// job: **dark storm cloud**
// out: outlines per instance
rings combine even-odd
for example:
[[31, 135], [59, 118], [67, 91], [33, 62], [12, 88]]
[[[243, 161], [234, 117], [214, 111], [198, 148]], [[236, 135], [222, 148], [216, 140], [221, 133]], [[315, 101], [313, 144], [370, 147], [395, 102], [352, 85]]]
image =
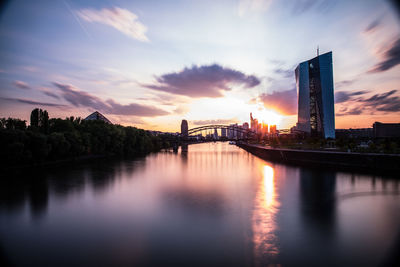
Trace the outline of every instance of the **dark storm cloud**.
[[144, 116], [157, 116], [164, 115], [168, 114], [168, 112], [154, 107], [133, 103], [125, 105], [120, 104], [111, 99], [105, 101], [95, 96], [91, 95], [72, 86], [58, 83], [52, 83], [61, 90], [62, 97], [67, 101], [73, 105], [77, 107], [89, 107], [100, 111], [104, 113], [119, 115]]
[[260, 80], [255, 76], [251, 75], [247, 75], [242, 72], [221, 66], [217, 64], [198, 66], [194, 65], [190, 68], [184, 68], [182, 71], [165, 74], [156, 78], [158, 84], [142, 85], [148, 88], [165, 92], [192, 97], [219, 97], [223, 96], [222, 91], [227, 91], [231, 90], [231, 84], [238, 84], [247, 88], [251, 88], [260, 84]]
[[352, 99], [352, 96], [356, 96], [361, 95], [369, 92], [365, 91], [359, 91], [353, 92], [339, 91], [335, 93], [335, 103], [340, 103], [348, 101]]
[[8, 98], [0, 97], [1, 100], [3, 100], [7, 101], [20, 103], [32, 105], [44, 106], [55, 107], [66, 107], [65, 105], [53, 103], [40, 102], [31, 100], [16, 98]]
[[283, 91], [276, 91], [270, 94], [261, 94], [259, 97], [263, 103], [266, 108], [273, 109], [278, 111], [286, 115], [292, 115], [297, 114], [297, 92], [295, 88], [294, 89]]
[[14, 83], [15, 86], [20, 89], [31, 89], [31, 87], [26, 83], [25, 82], [16, 80]]
[[399, 38], [394, 42], [392, 43], [391, 47], [384, 52], [383, 57], [383, 61], [374, 66], [374, 68], [369, 71], [371, 73], [382, 72], [390, 69], [400, 64], [400, 38]]

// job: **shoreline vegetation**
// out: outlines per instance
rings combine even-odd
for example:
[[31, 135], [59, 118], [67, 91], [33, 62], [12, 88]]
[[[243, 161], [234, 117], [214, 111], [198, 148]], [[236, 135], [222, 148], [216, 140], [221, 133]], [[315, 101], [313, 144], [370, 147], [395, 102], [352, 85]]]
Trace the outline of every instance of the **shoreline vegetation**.
[[0, 125], [0, 165], [3, 170], [9, 170], [33, 167], [40, 167], [84, 160], [117, 156], [126, 157], [142, 156], [152, 152], [160, 151], [161, 149], [171, 147], [169, 141], [172, 137], [167, 134], [155, 136], [148, 131], [134, 127], [110, 124], [100, 120], [83, 120], [80, 118], [71, 117], [63, 119], [59, 118], [54, 118], [50, 119], [46, 110], [34, 109], [31, 114], [30, 126], [26, 126], [26, 121], [12, 118], [0, 118]]

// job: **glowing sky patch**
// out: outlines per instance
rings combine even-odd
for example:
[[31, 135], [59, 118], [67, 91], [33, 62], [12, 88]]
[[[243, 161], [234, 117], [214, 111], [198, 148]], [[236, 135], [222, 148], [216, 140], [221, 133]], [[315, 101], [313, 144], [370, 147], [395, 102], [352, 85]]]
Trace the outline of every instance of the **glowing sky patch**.
[[344, 1], [295, 1], [252, 0], [200, 1], [101, 1], [75, 0], [53, 1], [25, 1], [15, 0], [5, 5], [0, 14], [0, 117], [17, 117], [28, 120], [30, 111], [36, 107], [48, 109], [50, 117], [86, 116], [95, 110], [101, 111], [114, 122], [153, 130], [178, 131], [181, 119], [187, 119], [190, 127], [202, 122], [217, 121], [228, 123], [249, 122], [249, 113], [268, 124], [277, 124], [279, 128], [289, 128], [296, 123], [297, 105], [294, 70], [298, 63], [316, 56], [317, 45], [321, 53], [333, 51], [333, 65], [336, 99], [336, 128], [370, 127], [374, 121], [400, 122], [400, 101], [399, 16], [391, 1], [370, 0]]

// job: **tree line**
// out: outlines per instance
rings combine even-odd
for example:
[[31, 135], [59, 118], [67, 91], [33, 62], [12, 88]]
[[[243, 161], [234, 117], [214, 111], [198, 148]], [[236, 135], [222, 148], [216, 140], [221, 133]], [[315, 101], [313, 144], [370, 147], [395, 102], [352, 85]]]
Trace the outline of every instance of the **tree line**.
[[31, 112], [30, 123], [27, 127], [26, 121], [13, 118], [0, 118], [0, 165], [10, 167], [14, 166], [36, 164], [59, 160], [71, 159], [84, 156], [131, 156], [140, 155], [165, 148], [170, 146], [169, 141], [174, 138], [170, 135], [166, 134], [156, 136], [147, 131], [133, 127], [126, 127], [119, 125], [110, 124], [100, 120], [84, 120], [72, 116], [64, 119], [58, 118], [49, 119], [48, 111], [40, 109], [35, 109]]

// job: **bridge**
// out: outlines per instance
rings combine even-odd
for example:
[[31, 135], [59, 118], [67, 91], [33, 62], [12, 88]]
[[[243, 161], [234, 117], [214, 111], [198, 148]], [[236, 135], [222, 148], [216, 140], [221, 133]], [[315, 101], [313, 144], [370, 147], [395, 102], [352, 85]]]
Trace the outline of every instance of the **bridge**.
[[180, 135], [180, 137], [188, 137], [192, 136], [197, 133], [200, 133], [204, 131], [219, 129], [221, 130], [225, 129], [227, 134], [226, 138], [228, 138], [230, 134], [228, 133], [233, 133], [233, 134], [236, 138], [234, 139], [246, 139], [253, 138], [256, 136], [256, 132], [252, 131], [252, 130], [236, 126], [228, 125], [214, 124], [216, 125], [208, 125], [192, 128], [187, 130], [186, 134], [184, 128]]

